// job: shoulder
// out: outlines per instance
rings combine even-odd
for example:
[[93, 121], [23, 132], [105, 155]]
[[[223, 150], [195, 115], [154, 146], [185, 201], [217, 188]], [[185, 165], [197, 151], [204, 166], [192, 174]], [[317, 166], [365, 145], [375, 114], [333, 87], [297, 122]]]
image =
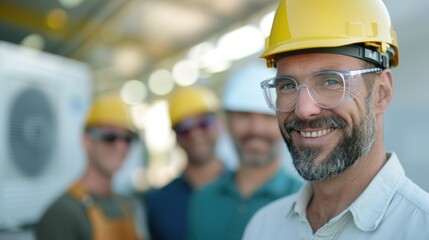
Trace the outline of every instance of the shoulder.
[[234, 185], [231, 179], [231, 174], [225, 174], [220, 177], [214, 181], [204, 186], [200, 189], [194, 192], [193, 196], [194, 200], [196, 198], [204, 198], [211, 197], [218, 194], [223, 191], [226, 191], [226, 188], [230, 186]]
[[268, 216], [271, 218], [276, 218], [281, 216], [285, 216], [292, 208], [297, 198], [297, 193], [294, 194], [290, 195], [289, 195], [274, 201], [261, 208], [255, 215], [255, 218], [263, 217]]
[[35, 226], [35, 230], [36, 236], [40, 239], [58, 239], [66, 233], [71, 237], [79, 235], [79, 236], [83, 236], [84, 232], [89, 232], [88, 226], [89, 222], [86, 214], [85, 207], [75, 200], [74, 198], [67, 194], [64, 194], [55, 201], [46, 211], [39, 221]]
[[216, 180], [206, 185], [192, 194], [189, 205], [191, 209], [191, 212], [198, 212], [200, 213], [214, 210], [213, 205], [214, 201], [216, 203], [216, 207], [222, 206], [228, 198], [227, 195], [234, 191], [232, 188], [235, 184], [230, 183], [231, 179], [227, 175], [223, 175], [223, 176]]
[[425, 191], [422, 189], [412, 181], [410, 179], [406, 178], [405, 182], [400, 187], [397, 192], [397, 196], [400, 200], [408, 203], [418, 211], [421, 211], [423, 215], [424, 214], [429, 217], [429, 193]]
[[148, 191], [144, 198], [144, 201], [149, 211], [151, 207], [164, 206], [166, 203], [187, 201], [193, 191], [190, 187], [185, 180], [180, 177], [175, 179], [162, 188], [156, 189], [152, 189]]
[[246, 228], [243, 239], [249, 240], [252, 239], [265, 239], [273, 234], [281, 232], [284, 227], [283, 223], [288, 215], [291, 214], [292, 209], [297, 197], [297, 193], [278, 199], [267, 205], [258, 210], [252, 218]]
[[174, 193], [187, 190], [189, 187], [185, 181], [180, 177], [173, 180], [166, 185], [160, 188], [155, 188], [150, 190], [146, 195], [147, 198], [163, 198], [167, 195], [174, 194]]
[[61, 216], [59, 215], [70, 216], [79, 215], [79, 212], [80, 213], [84, 214], [85, 210], [84, 211], [84, 206], [71, 196], [66, 193], [62, 195], [46, 210], [45, 215], [46, 217], [53, 216]]
[[293, 176], [286, 172], [282, 170], [280, 170], [277, 174], [278, 178], [281, 182], [283, 186], [283, 188], [287, 190], [287, 194], [291, 194], [296, 192], [300, 190], [300, 189], [304, 183], [304, 180], [301, 178]]

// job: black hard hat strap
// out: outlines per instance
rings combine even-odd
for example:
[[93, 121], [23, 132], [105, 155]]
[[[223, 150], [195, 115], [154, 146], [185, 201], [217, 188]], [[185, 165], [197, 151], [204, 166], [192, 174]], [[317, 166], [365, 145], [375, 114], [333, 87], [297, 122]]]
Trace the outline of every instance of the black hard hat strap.
[[277, 61], [285, 57], [299, 54], [312, 53], [326, 53], [339, 54], [359, 58], [369, 62], [373, 63], [377, 66], [383, 69], [390, 68], [390, 60], [394, 54], [394, 50], [391, 48], [388, 49], [386, 53], [382, 53], [378, 52], [375, 48], [362, 45], [348, 45], [344, 46], [325, 48], [318, 48], [304, 49], [277, 54]]

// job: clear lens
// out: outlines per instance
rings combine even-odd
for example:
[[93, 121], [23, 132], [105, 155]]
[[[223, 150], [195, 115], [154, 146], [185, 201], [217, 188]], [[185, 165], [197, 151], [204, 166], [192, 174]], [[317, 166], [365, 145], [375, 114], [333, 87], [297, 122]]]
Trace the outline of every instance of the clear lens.
[[[343, 99], [345, 91], [345, 80], [342, 74], [337, 72], [329, 71], [325, 71], [327, 72], [322, 72], [315, 74], [309, 82], [309, 86], [307, 87], [314, 102], [319, 106], [326, 108], [330, 108], [335, 106], [339, 104]], [[306, 86], [305, 84], [301, 86]]]
[[353, 76], [382, 71], [378, 68], [370, 68], [372, 69], [367, 69], [344, 72], [330, 71], [322, 71], [313, 75], [303, 84], [299, 84], [295, 79], [288, 77], [276, 77], [266, 80], [261, 83], [261, 87], [263, 88], [265, 97], [270, 108], [276, 111], [285, 112], [290, 112], [295, 108], [298, 94], [300, 88], [305, 87], [313, 102], [317, 105], [323, 108], [332, 108], [340, 104], [345, 98], [350, 99], [354, 98], [359, 92], [355, 90], [356, 86], [353, 83]]

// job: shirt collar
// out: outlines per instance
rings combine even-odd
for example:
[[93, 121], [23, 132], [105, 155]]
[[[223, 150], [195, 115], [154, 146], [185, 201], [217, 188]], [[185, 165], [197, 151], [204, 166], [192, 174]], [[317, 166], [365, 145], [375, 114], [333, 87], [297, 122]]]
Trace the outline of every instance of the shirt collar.
[[255, 193], [255, 195], [263, 195], [268, 196], [274, 198], [279, 198], [284, 196], [285, 194], [285, 189], [287, 189], [290, 180], [285, 172], [281, 169], [279, 169], [275, 175], [268, 181], [259, 188]]
[[[252, 196], [258, 195], [262, 195], [269, 196], [275, 198], [279, 198], [285, 195], [284, 192], [285, 186], [288, 182], [286, 173], [283, 170], [279, 169], [276, 174], [259, 188]], [[237, 194], [239, 195], [235, 179], [236, 173], [225, 174], [225, 176], [219, 180], [219, 188], [222, 193], [227, 194]]]
[[358, 198], [349, 208], [350, 212], [352, 213], [355, 224], [357, 227], [364, 231], [372, 231], [376, 229], [384, 217], [388, 207], [399, 187], [405, 180], [405, 173], [395, 153], [388, 154], [388, 160], [380, 171], [364, 191]]
[[[343, 212], [351, 211], [355, 225], [360, 229], [364, 231], [372, 231], [377, 228], [384, 216], [390, 203], [398, 189], [405, 179], [405, 173], [395, 153], [388, 154], [388, 160], [383, 167], [360, 196], [355, 200], [348, 209]], [[296, 198], [287, 213], [288, 215], [295, 214], [302, 218], [306, 218], [306, 209], [313, 193], [310, 183], [306, 181], [306, 183], [297, 194]]]
[[297, 214], [299, 217], [304, 218], [306, 217], [306, 209], [309, 202], [312, 196], [313, 192], [311, 185], [309, 182], [305, 182], [305, 184], [304, 185], [296, 195], [296, 198], [294, 202], [288, 210], [287, 214], [289, 215], [293, 214]]
[[219, 191], [224, 194], [233, 194], [238, 192], [235, 182], [235, 173], [233, 172], [229, 172], [220, 178], [219, 178], [217, 182]]

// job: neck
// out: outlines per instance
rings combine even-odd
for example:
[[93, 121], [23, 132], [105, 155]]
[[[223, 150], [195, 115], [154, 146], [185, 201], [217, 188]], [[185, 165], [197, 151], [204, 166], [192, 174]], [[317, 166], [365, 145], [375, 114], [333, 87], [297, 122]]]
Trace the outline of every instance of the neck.
[[241, 165], [237, 171], [236, 176], [237, 186], [239, 190], [242, 197], [247, 198], [251, 196], [254, 192], [269, 180], [275, 175], [279, 168], [279, 161], [280, 160], [276, 159], [264, 166], [257, 167], [251, 166], [253, 167]]
[[[316, 182], [312, 182], [313, 195], [307, 207], [307, 217], [314, 232], [316, 231], [334, 217], [349, 207], [360, 195], [366, 188], [383, 166], [387, 159], [383, 146], [378, 146], [375, 144], [372, 151], [367, 155], [358, 160], [358, 161], [341, 175], [325, 181]], [[376, 149], [381, 149], [378, 151], [374, 150]]]
[[198, 189], [205, 185], [206, 184], [215, 180], [222, 173], [224, 169], [224, 165], [223, 164], [219, 159], [215, 158], [210, 161], [204, 164], [199, 165], [195, 164], [188, 164], [185, 171], [185, 175], [187, 179], [190, 183], [191, 185], [194, 189]]
[[108, 177], [97, 172], [89, 168], [85, 171], [85, 172], [80, 181], [81, 181], [90, 194], [98, 196], [108, 196], [112, 194], [113, 193], [111, 183], [112, 185], [112, 182], [111, 177]]

